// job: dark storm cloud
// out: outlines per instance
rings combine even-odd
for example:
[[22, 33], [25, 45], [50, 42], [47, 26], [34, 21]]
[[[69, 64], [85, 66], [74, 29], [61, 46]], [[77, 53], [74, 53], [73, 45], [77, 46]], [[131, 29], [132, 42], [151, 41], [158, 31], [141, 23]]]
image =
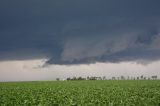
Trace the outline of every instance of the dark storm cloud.
[[48, 58], [47, 64], [88, 64], [98, 62], [110, 62], [133, 61], [137, 61], [141, 60], [148, 61], [154, 61], [160, 59], [160, 19], [159, 8], [160, 0], [101, 0], [102, 1], [94, 0], [65, 0], [57, 1], [49, 0], [45, 1], [41, 0], [29, 0], [25, 1], [19, 0], [1, 0], [0, 3], [0, 60], [16, 60], [23, 59], [44, 58]]

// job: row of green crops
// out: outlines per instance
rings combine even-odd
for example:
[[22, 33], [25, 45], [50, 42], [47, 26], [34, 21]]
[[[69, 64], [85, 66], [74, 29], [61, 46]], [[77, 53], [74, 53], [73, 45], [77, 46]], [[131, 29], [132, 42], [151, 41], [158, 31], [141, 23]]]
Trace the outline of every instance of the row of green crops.
[[159, 80], [153, 81], [149, 80], [147, 81], [52, 81], [32, 82], [14, 82], [0, 83], [0, 106], [159, 106], [160, 104], [160, 82]]

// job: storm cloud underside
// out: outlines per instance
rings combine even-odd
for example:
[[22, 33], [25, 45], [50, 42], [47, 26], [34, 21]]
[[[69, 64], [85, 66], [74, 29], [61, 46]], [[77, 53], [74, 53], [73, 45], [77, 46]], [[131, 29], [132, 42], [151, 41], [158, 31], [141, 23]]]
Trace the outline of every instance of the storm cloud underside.
[[69, 0], [55, 1], [49, 0], [45, 1], [41, 0], [26, 0], [28, 1], [16, 0], [13, 1], [9, 0], [1, 0], [0, 3], [0, 61], [13, 60], [20, 60], [45, 58], [47, 59], [46, 64], [63, 64], [67, 65], [74, 64], [89, 64], [99, 62], [111, 62], [134, 61], [139, 62], [143, 61], [148, 62], [156, 61], [160, 59], [160, 12], [159, 14], [160, 6], [159, 8], [160, 1], [158, 0], [116, 0]]

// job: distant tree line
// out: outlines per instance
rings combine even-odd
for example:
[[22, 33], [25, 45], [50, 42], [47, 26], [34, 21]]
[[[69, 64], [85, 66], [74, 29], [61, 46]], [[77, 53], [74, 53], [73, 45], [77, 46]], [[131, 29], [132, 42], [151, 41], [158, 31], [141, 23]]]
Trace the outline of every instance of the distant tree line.
[[119, 77], [115, 78], [117, 77], [112, 77], [112, 80], [157, 80], [158, 78], [158, 76], [156, 75], [149, 77], [148, 77], [141, 75], [142, 76], [133, 77], [129, 77], [129, 75], [126, 79], [124, 76]]
[[[157, 80], [158, 78], [158, 76], [156, 75], [149, 77], [148, 77], [141, 75], [142, 76], [132, 77], [128, 77], [130, 76], [126, 77], [122, 76], [118, 77], [114, 77], [114, 76], [110, 79], [106, 79], [106, 77], [105, 76], [101, 77], [91, 76], [87, 76], [86, 78], [80, 77], [71, 77], [73, 78], [69, 77], [63, 80], [71, 81], [78, 80]], [[56, 78], [57, 81], [62, 80], [60, 78]]]

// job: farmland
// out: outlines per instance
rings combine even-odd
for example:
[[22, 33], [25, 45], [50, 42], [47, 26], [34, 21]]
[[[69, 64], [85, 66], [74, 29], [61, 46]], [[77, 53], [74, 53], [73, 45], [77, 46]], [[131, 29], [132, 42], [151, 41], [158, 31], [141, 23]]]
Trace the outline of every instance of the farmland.
[[28, 82], [1, 82], [0, 85], [0, 106], [159, 106], [160, 104], [160, 81], [158, 80], [144, 80], [146, 81], [140, 80], [130, 81], [125, 80], [119, 81], [105, 81], [101, 80], [103, 81], [50, 81]]

